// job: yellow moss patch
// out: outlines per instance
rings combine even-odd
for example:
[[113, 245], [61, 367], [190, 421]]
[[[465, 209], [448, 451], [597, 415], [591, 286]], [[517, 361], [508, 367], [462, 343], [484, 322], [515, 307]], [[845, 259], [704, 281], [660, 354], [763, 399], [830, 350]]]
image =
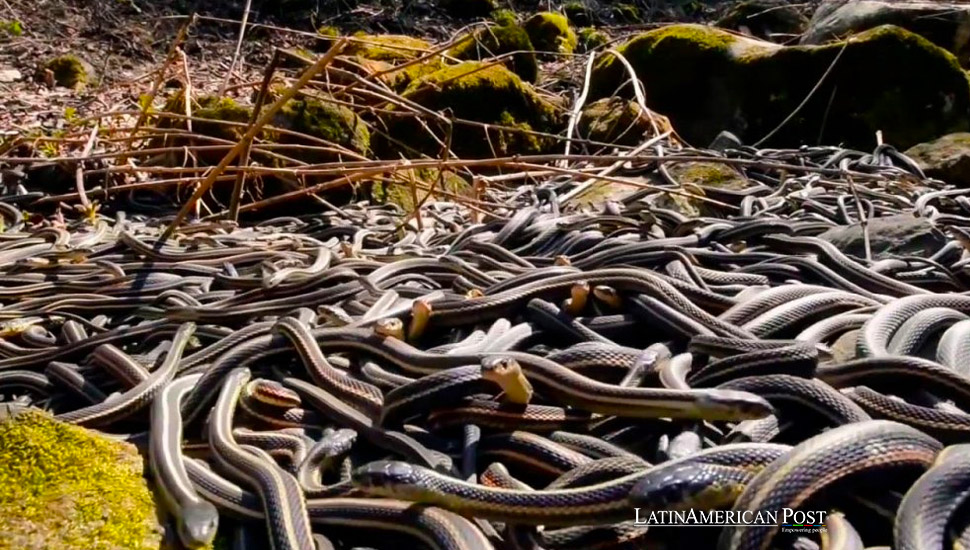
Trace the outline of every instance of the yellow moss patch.
[[567, 18], [561, 14], [550, 12], [541, 12], [535, 14], [526, 21], [524, 27], [534, 47], [539, 51], [566, 53], [572, 53], [575, 49], [577, 42], [577, 36], [570, 27]]
[[88, 66], [76, 56], [68, 54], [54, 58], [47, 62], [44, 67], [52, 72], [55, 85], [70, 88], [76, 88], [81, 86], [88, 82], [89, 76]]
[[344, 53], [348, 55], [358, 55], [365, 58], [391, 62], [407, 61], [419, 57], [433, 47], [430, 43], [418, 38], [402, 35], [369, 35], [359, 31], [353, 35], [356, 41], [352, 42], [345, 48]]
[[155, 517], [155, 502], [143, 476], [144, 463], [133, 447], [99, 437], [84, 429], [57, 422], [44, 412], [26, 411], [0, 424], [0, 518], [0, 549], [88, 550], [157, 550], [161, 542], [161, 530]]
[[748, 182], [735, 170], [726, 164], [714, 162], [687, 162], [683, 163], [672, 163], [667, 166], [672, 177], [683, 185], [703, 186], [739, 190], [748, 188]]
[[517, 19], [514, 11], [507, 9], [499, 9], [493, 11], [489, 16], [490, 19], [499, 25], [504, 26], [517, 24]]
[[340, 35], [339, 29], [333, 26], [322, 26], [317, 29], [317, 34], [324, 37], [330, 38], [334, 38]]

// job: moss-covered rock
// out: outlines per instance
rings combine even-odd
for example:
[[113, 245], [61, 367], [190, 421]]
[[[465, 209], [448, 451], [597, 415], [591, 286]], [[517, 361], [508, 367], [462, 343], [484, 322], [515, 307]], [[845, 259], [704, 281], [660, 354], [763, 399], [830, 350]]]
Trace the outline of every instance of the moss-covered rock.
[[[446, 200], [453, 200], [454, 196], [467, 194], [471, 187], [466, 180], [457, 174], [447, 170], [441, 171], [431, 168], [425, 168], [399, 172], [396, 180], [375, 183], [371, 189], [371, 196], [376, 202], [396, 204], [409, 213], [415, 209], [415, 195], [419, 204], [429, 193], [427, 187], [431, 187], [429, 200], [441, 199]], [[445, 193], [440, 192], [443, 188]]]
[[569, 25], [567, 18], [561, 14], [550, 12], [541, 12], [535, 14], [525, 22], [524, 27], [533, 45], [537, 51], [560, 53], [572, 53], [575, 49], [577, 41], [576, 35]]
[[489, 18], [497, 24], [500, 25], [515, 25], [518, 21], [515, 12], [509, 9], [500, 9], [490, 12]]
[[296, 99], [288, 101], [281, 110], [276, 121], [279, 126], [332, 142], [362, 154], [368, 153], [370, 149], [370, 133], [366, 125], [355, 112], [344, 106], [318, 99], [308, 97], [303, 99]]
[[709, 188], [731, 190], [742, 190], [750, 187], [750, 183], [737, 171], [727, 164], [715, 162], [691, 161], [689, 162], [669, 163], [667, 167], [672, 178], [682, 185], [693, 186], [701, 188]]
[[605, 45], [610, 41], [609, 36], [603, 32], [591, 27], [582, 28], [577, 31], [577, 50], [581, 53], [588, 52]]
[[[872, 147], [876, 130], [882, 130], [886, 141], [902, 148], [943, 134], [970, 128], [970, 81], [952, 55], [913, 33], [891, 26], [878, 27], [849, 39], [844, 44], [784, 47], [697, 25], [673, 25], [638, 35], [618, 50], [630, 61], [645, 86], [650, 108], [669, 116], [678, 132], [690, 143], [707, 144], [722, 130], [729, 130], [748, 142], [760, 140], [794, 112], [832, 64], [836, 56], [842, 54], [827, 78], [799, 111], [767, 143], [771, 145], [796, 145], [818, 142], [843, 142], [856, 147]], [[623, 92], [631, 96], [626, 70], [611, 56], [605, 56], [593, 70], [591, 97], [607, 97], [623, 86]], [[893, 70], [885, 70], [886, 59], [892, 59]]]
[[44, 69], [49, 70], [55, 85], [68, 88], [79, 88], [88, 82], [91, 76], [92, 70], [90, 65], [75, 55], [68, 54], [53, 58], [44, 64]]
[[[306, 141], [283, 133], [278, 129], [291, 130], [329, 141], [362, 154], [370, 152], [370, 133], [365, 123], [350, 109], [341, 105], [314, 98], [305, 97], [288, 101], [269, 125], [256, 135], [256, 139], [263, 142], [298, 143]], [[230, 97], [204, 96], [195, 99], [192, 112], [194, 120], [192, 128], [195, 133], [234, 142], [239, 140], [245, 133], [252, 114], [252, 106], [243, 104]], [[180, 114], [184, 113], [184, 97], [180, 91], [166, 103], [165, 111]], [[219, 161], [223, 155], [223, 150], [212, 153], [200, 152], [197, 157], [203, 164], [211, 164]], [[316, 153], [286, 152], [288, 156], [311, 162], [323, 161]], [[169, 138], [168, 145], [185, 143], [185, 138]], [[185, 128], [184, 121], [159, 125]], [[235, 125], [223, 122], [240, 123]]]
[[[229, 141], [238, 141], [245, 132], [245, 127], [240, 125], [223, 124], [223, 122], [246, 124], [250, 121], [252, 110], [250, 106], [242, 104], [230, 97], [211, 96], [198, 96], [193, 98], [191, 113], [193, 120], [191, 126], [194, 133]], [[168, 99], [162, 109], [163, 112], [182, 116], [186, 114], [184, 91], [180, 90]], [[174, 128], [185, 129], [189, 126], [183, 119], [160, 117], [155, 125], [160, 128]], [[171, 135], [159, 138], [152, 147], [183, 145], [189, 143], [185, 137]], [[203, 162], [218, 161], [222, 153], [201, 152], [199, 157]], [[257, 139], [263, 139], [266, 135], [260, 135]]]
[[359, 31], [353, 35], [354, 40], [346, 46], [343, 53], [347, 55], [357, 55], [369, 59], [392, 62], [408, 61], [419, 57], [433, 48], [432, 44], [425, 40], [418, 38], [402, 35], [369, 35]]
[[902, 256], [930, 257], [949, 241], [932, 220], [908, 213], [874, 217], [869, 220], [865, 228], [858, 224], [835, 226], [818, 235], [818, 238], [833, 244], [846, 254], [860, 258], [865, 258], [867, 245], [874, 261]]
[[461, 60], [480, 60], [512, 53], [507, 59], [506, 64], [511, 71], [527, 82], [535, 82], [538, 77], [538, 67], [533, 45], [527, 32], [520, 26], [514, 23], [489, 27], [473, 32], [458, 40], [448, 53], [452, 57]]
[[623, 23], [635, 23], [640, 22], [641, 16], [639, 8], [636, 5], [627, 3], [620, 3], [612, 6], [611, 10], [611, 14], [616, 21]]
[[732, 6], [716, 23], [719, 27], [737, 30], [756, 37], [768, 39], [780, 34], [782, 41], [790, 39], [794, 35], [799, 35], [804, 32], [809, 22], [808, 18], [803, 15], [798, 6], [792, 5], [785, 0], [746, 0]]
[[357, 32], [354, 36], [358, 41], [350, 44], [344, 51], [345, 55], [355, 60], [360, 65], [369, 65], [373, 69], [377, 63], [386, 63], [390, 65], [379, 69], [388, 71], [380, 77], [394, 89], [401, 91], [416, 78], [442, 68], [442, 58], [438, 56], [394, 69], [393, 65], [403, 65], [425, 55], [429, 50], [433, 49], [433, 45], [425, 40], [401, 35], [367, 35]]
[[[540, 97], [527, 83], [501, 65], [491, 65], [480, 62], [464, 62], [435, 72], [412, 83], [402, 96], [434, 111], [450, 110], [457, 118], [489, 124], [522, 129], [526, 132], [458, 124], [453, 127], [452, 149], [462, 157], [485, 157], [500, 155], [537, 153], [546, 150], [554, 143], [553, 139], [527, 133], [528, 131], [555, 132], [561, 127], [561, 116], [555, 107]], [[440, 146], [430, 142], [422, 143], [422, 130], [411, 120], [398, 120], [392, 126], [392, 135], [412, 147], [433, 155], [439, 154]]]
[[579, 26], [586, 26], [593, 23], [593, 17], [585, 2], [578, 0], [572, 0], [563, 4], [562, 8], [566, 17], [571, 24]]
[[635, 145], [642, 141], [644, 134], [648, 133], [652, 128], [649, 118], [636, 102], [618, 97], [600, 99], [591, 103], [584, 108], [578, 123], [578, 127], [581, 137], [600, 142], [627, 145]]
[[[196, 99], [192, 112], [193, 118], [202, 119], [193, 121], [192, 128], [194, 132], [204, 135], [237, 142], [245, 133], [246, 127], [223, 124], [219, 122], [230, 122], [244, 124], [248, 124], [252, 115], [252, 106], [244, 105], [229, 97], [203, 96]], [[184, 114], [184, 97], [181, 92], [168, 101], [165, 111], [181, 114]]]
[[904, 152], [917, 163], [927, 176], [939, 179], [949, 184], [964, 188], [970, 188], [970, 133], [962, 132], [946, 135], [930, 142], [920, 143]]
[[144, 477], [144, 464], [136, 449], [126, 444], [108, 440], [82, 428], [64, 424], [39, 411], [26, 410], [0, 422], [0, 547], [21, 550], [110, 550], [158, 550], [162, 541], [162, 530], [157, 520], [155, 502]]

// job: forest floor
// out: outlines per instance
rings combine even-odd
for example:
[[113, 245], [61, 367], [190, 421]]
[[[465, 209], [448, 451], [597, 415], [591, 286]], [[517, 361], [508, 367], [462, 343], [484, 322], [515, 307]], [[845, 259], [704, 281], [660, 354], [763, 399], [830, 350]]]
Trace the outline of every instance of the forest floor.
[[[245, 2], [218, 0], [137, 0], [0, 0], [0, 137], [35, 130], [51, 131], [61, 128], [73, 118], [103, 112], [137, 108], [139, 98], [149, 91], [154, 75], [167, 56], [175, 37], [192, 12], [199, 15], [181, 47], [194, 90], [211, 93], [230, 83], [257, 80], [276, 48], [313, 48], [319, 41], [313, 29], [332, 25], [344, 32], [396, 33], [422, 37], [434, 41], [444, 41], [470, 22], [447, 16], [434, 0], [360, 2], [351, 7], [341, 0], [253, 2], [239, 58], [232, 75], [228, 75], [238, 40]], [[614, 38], [667, 22], [715, 20], [732, 2], [670, 2], [648, 2], [639, 9], [640, 21], [609, 25]], [[91, 65], [95, 77], [80, 91], [47, 85], [42, 77], [41, 66], [47, 60], [71, 52]], [[548, 2], [520, 2], [512, 7], [527, 11], [556, 7]]]

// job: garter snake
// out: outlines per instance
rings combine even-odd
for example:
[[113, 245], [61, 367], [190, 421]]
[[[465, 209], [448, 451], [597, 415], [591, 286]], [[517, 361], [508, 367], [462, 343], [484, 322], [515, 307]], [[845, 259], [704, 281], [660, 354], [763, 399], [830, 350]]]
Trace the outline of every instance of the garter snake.
[[[369, 494], [409, 500], [443, 507], [460, 513], [497, 521], [509, 521], [525, 525], [564, 525], [612, 523], [626, 518], [630, 512], [632, 498], [642, 507], [661, 509], [675, 501], [678, 506], [688, 507], [693, 504], [718, 506], [729, 505], [733, 502], [732, 494], [740, 492], [709, 490], [713, 484], [723, 481], [718, 468], [708, 468], [713, 473], [695, 487], [688, 478], [676, 477], [688, 463], [700, 468], [704, 465], [758, 470], [788, 451], [788, 446], [763, 444], [737, 444], [708, 449], [688, 458], [663, 464], [606, 482], [581, 487], [549, 490], [523, 491], [475, 485], [406, 462], [384, 461], [373, 462], [356, 470], [351, 478], [355, 486]], [[679, 481], [684, 481], [688, 492], [672, 491], [664, 480], [670, 480], [672, 475]], [[638, 487], [637, 496], [631, 498], [631, 491]]]

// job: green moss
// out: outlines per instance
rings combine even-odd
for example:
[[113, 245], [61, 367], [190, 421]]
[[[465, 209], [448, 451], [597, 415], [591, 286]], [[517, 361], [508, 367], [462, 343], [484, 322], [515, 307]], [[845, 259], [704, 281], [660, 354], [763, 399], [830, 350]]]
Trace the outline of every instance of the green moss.
[[592, 103], [584, 109], [578, 124], [578, 128], [582, 136], [595, 141], [628, 145], [638, 144], [645, 132], [651, 128], [650, 121], [636, 102], [620, 98], [605, 98]]
[[640, 11], [636, 5], [623, 3], [624, 4], [618, 4], [612, 7], [612, 14], [614, 18], [620, 22], [627, 23], [635, 23], [640, 21]]
[[[205, 96], [197, 100], [198, 105], [193, 111], [193, 117], [218, 121], [224, 121], [248, 124], [252, 115], [252, 107], [240, 105], [234, 99], [227, 97]], [[193, 130], [204, 135], [235, 141], [242, 137], [246, 131], [244, 127], [194, 121]], [[183, 115], [185, 110], [175, 111]]]
[[[689, 142], [707, 143], [722, 130], [730, 130], [749, 142], [761, 139], [799, 106], [843, 49], [843, 43], [815, 46], [783, 47], [737, 36], [714, 28], [695, 25], [673, 25], [640, 35], [619, 48], [643, 80], [651, 108], [668, 116], [679, 133]], [[872, 147], [876, 130], [882, 130], [887, 141], [902, 148], [944, 134], [970, 127], [970, 83], [954, 57], [916, 34], [886, 25], [852, 37], [828, 77], [801, 110], [776, 133], [768, 144], [790, 146], [817, 142], [840, 142], [859, 147]], [[608, 97], [630, 79], [619, 62], [606, 55], [593, 70], [591, 97]], [[894, 71], [883, 70], [885, 59], [893, 59]], [[620, 92], [631, 96], [628, 84]]]
[[673, 178], [683, 185], [699, 186], [738, 190], [747, 188], [748, 184], [742, 176], [731, 167], [722, 163], [712, 162], [686, 162], [684, 163], [672, 163], [667, 167]]
[[338, 144], [361, 153], [367, 153], [370, 149], [370, 133], [363, 121], [350, 108], [316, 99], [307, 98], [300, 100], [290, 100], [280, 111], [281, 125], [293, 130]]
[[[402, 96], [437, 112], [448, 108], [457, 118], [485, 123], [546, 132], [556, 132], [561, 124], [559, 113], [553, 106], [538, 96], [532, 88], [513, 73], [500, 65], [489, 65], [479, 62], [464, 62], [435, 72], [411, 84]], [[552, 145], [552, 139], [500, 129], [490, 129], [486, 135], [481, 128], [456, 125], [451, 146], [460, 155], [470, 157], [539, 152]], [[420, 130], [405, 122], [398, 125], [396, 132], [403, 140], [420, 147], [413, 136], [421, 134]], [[437, 151], [431, 144], [425, 144], [423, 150]]]
[[[367, 42], [352, 42], [344, 53], [358, 58], [389, 63], [393, 65], [408, 62], [420, 57], [433, 48], [429, 42], [412, 37], [397, 35], [367, 35], [357, 32], [354, 36]], [[419, 63], [388, 72], [381, 78], [397, 90], [402, 90], [415, 79], [440, 69], [442, 65], [442, 60], [439, 56]]]
[[562, 8], [565, 15], [569, 22], [575, 25], [584, 26], [592, 23], [592, 19], [591, 14], [584, 2], [579, 0], [572, 0], [563, 4]]
[[579, 29], [577, 36], [578, 41], [577, 45], [580, 52], [587, 52], [605, 45], [609, 42], [609, 38], [605, 33], [590, 27]]
[[0, 33], [4, 33], [13, 36], [21, 36], [23, 33], [23, 26], [20, 20], [0, 20]]
[[[445, 170], [440, 172], [436, 169], [429, 168], [406, 171], [402, 175], [402, 179], [409, 182], [411, 178], [425, 187], [430, 184], [435, 191], [443, 187], [446, 193], [432, 192], [431, 200], [438, 198], [446, 200], [452, 200], [451, 195], [464, 195], [469, 191], [470, 185], [461, 177], [453, 172]], [[415, 208], [414, 195], [410, 183], [384, 182], [378, 182], [372, 186], [372, 198], [378, 202], [395, 204], [401, 207], [408, 213]], [[427, 190], [418, 188], [416, 192], [419, 203], [426, 196]]]
[[490, 13], [489, 18], [499, 25], [504, 26], [517, 24], [517, 18], [514, 11], [507, 9], [499, 9]]
[[564, 53], [572, 53], [575, 49], [577, 42], [576, 34], [572, 30], [566, 17], [561, 14], [550, 12], [541, 12], [535, 14], [525, 22], [524, 27], [533, 45], [537, 51]]
[[419, 57], [428, 50], [432, 49], [432, 45], [428, 42], [418, 38], [402, 35], [369, 35], [359, 31], [352, 36], [357, 40], [348, 44], [343, 53], [347, 55], [357, 55], [370, 59], [392, 62], [408, 61]]
[[49, 70], [53, 73], [53, 78], [56, 85], [68, 88], [77, 88], [88, 82], [89, 76], [89, 71], [87, 65], [76, 56], [68, 54], [51, 59], [45, 64], [45, 68]]
[[84, 429], [54, 421], [49, 415], [36, 411], [24, 411], [0, 424], [0, 517], [0, 549], [44, 548], [48, 550], [77, 549], [93, 550], [108, 549], [157, 550], [162, 541], [152, 495], [143, 476], [144, 462], [132, 447], [98, 437]]
[[460, 60], [479, 60], [511, 53], [513, 54], [508, 61], [510, 69], [521, 78], [529, 82], [535, 82], [538, 77], [538, 67], [533, 46], [528, 34], [522, 27], [513, 24], [496, 26], [479, 30], [460, 39], [448, 53], [453, 57]]
[[313, 51], [322, 52], [327, 51], [341, 34], [337, 27], [325, 25], [316, 29], [316, 40], [312, 46]]

